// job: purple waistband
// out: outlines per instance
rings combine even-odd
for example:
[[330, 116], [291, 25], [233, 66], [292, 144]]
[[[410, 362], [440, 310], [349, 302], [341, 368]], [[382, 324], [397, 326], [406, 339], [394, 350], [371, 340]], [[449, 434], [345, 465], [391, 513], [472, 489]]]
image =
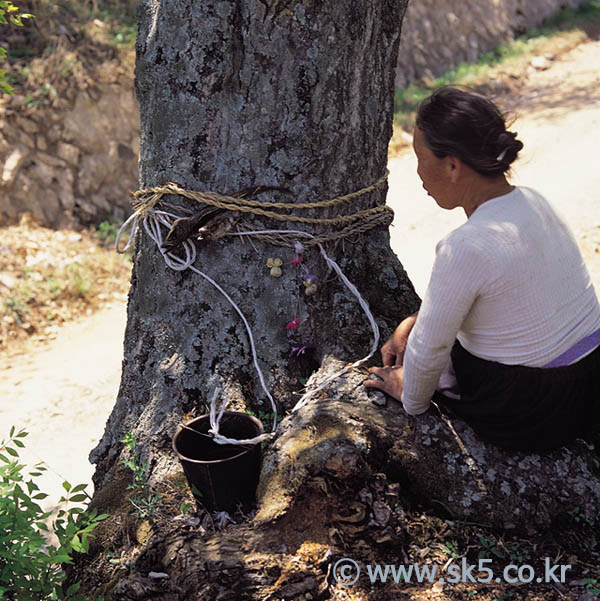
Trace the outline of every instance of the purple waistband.
[[544, 368], [560, 367], [572, 364], [584, 355], [588, 353], [600, 345], [600, 329], [599, 329], [582, 339], [556, 358], [547, 364], [542, 367]]

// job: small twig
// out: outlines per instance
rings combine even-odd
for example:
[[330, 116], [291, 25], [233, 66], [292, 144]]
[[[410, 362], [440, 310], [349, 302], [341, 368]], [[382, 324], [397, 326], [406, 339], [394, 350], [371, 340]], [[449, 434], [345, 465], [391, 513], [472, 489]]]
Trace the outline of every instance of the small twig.
[[581, 559], [576, 559], [577, 564], [587, 567], [591, 569], [596, 573], [600, 573], [600, 569], [599, 566], [590, 564], [580, 560]]

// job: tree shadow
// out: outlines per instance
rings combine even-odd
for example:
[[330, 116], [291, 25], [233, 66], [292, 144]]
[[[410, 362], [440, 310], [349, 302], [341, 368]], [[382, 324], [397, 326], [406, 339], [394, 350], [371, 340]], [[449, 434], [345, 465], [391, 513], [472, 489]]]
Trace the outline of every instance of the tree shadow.
[[577, 112], [598, 106], [598, 79], [589, 77], [583, 82], [579, 83], [575, 77], [573, 81], [567, 80], [556, 80], [548, 82], [540, 82], [539, 85], [535, 85], [518, 99], [519, 105], [518, 113], [522, 116], [526, 115], [528, 119], [550, 121], [558, 119], [567, 113]]

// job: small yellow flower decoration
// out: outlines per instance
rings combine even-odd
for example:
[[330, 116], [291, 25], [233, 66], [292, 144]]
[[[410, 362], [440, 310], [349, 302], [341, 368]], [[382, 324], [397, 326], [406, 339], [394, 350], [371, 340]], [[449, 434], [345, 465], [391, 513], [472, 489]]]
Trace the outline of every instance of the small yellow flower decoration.
[[306, 280], [303, 282], [305, 286], [305, 295], [307, 296], [311, 296], [317, 293], [318, 289], [317, 285], [312, 281], [310, 280]]
[[280, 258], [268, 258], [267, 262], [267, 266], [270, 270], [270, 275], [277, 278], [282, 276], [282, 272], [281, 267], [283, 263]]

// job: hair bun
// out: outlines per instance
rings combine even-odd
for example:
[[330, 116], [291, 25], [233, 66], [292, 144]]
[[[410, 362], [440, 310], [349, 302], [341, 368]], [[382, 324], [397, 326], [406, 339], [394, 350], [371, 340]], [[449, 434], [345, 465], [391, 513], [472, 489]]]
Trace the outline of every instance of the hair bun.
[[518, 153], [523, 147], [523, 143], [517, 139], [518, 132], [504, 131], [498, 136], [497, 147], [499, 149], [499, 153], [496, 159], [499, 162], [507, 165], [513, 162], [516, 158]]

